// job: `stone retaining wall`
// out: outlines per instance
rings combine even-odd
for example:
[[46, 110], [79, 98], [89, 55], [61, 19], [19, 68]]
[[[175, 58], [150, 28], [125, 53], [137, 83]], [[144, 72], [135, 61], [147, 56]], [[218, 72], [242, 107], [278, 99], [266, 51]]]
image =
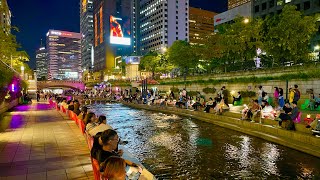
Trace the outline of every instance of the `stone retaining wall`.
[[271, 124], [277, 123], [273, 121], [267, 120], [262, 124], [239, 120], [239, 118], [235, 118], [228, 115], [232, 114], [216, 115], [197, 111], [193, 111], [172, 107], [166, 107], [150, 106], [137, 104], [127, 103], [123, 103], [126, 105], [135, 108], [144, 109], [167, 113], [171, 113], [191, 117], [210, 123], [230, 129], [234, 130], [264, 139], [285, 146], [313, 155], [320, 158], [320, 138], [317, 138], [311, 135], [311, 131], [306, 130], [306, 128], [299, 124], [296, 125], [298, 131], [287, 131], [289, 130], [275, 128], [270, 125]]
[[0, 106], [0, 114], [1, 114], [18, 105], [19, 101], [20, 100], [16, 99], [8, 103], [6, 102], [2, 102]]
[[[211, 88], [215, 88], [218, 92], [221, 88], [222, 86], [226, 86], [226, 88], [230, 91], [236, 91], [234, 92], [243, 91], [252, 91], [257, 92], [258, 90], [258, 86], [262, 85], [264, 90], [264, 91], [268, 93], [269, 97], [273, 97], [274, 87], [276, 87], [283, 88], [284, 92], [284, 97], [286, 97], [285, 92], [286, 94], [286, 81], [276, 80], [272, 80], [274, 81], [268, 81], [264, 83], [224, 83], [215, 85], [201, 84], [197, 84], [187, 85], [186, 88], [187, 91], [198, 91], [202, 94], [206, 96], [206, 98], [213, 97], [215, 97], [215, 94], [204, 94], [203, 89], [207, 87]], [[299, 89], [301, 93], [301, 100], [299, 101], [299, 105], [304, 103], [303, 102], [310, 97], [309, 96], [307, 92], [308, 89], [313, 89], [313, 91], [316, 96], [317, 97], [320, 93], [320, 79], [313, 79], [311, 80], [290, 80], [288, 83], [288, 88], [292, 87], [296, 84], [300, 87], [297, 89]], [[168, 91], [173, 87], [177, 88], [181, 90], [186, 86], [182, 85], [149, 85], [148, 88], [156, 87], [160, 91]]]

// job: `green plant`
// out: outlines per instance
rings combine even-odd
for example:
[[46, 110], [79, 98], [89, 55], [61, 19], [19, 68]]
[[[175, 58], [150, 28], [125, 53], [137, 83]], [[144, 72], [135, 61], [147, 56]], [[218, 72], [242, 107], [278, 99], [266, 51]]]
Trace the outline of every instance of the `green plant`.
[[249, 98], [254, 97], [256, 96], [256, 92], [252, 91], [240, 91], [242, 98], [249, 97]]
[[179, 89], [174, 87], [173, 87], [169, 89], [173, 92], [179, 92]]
[[203, 92], [206, 94], [213, 94], [217, 91], [216, 90], [215, 88], [211, 88], [207, 87], [203, 89]]
[[196, 91], [190, 91], [186, 93], [188, 94], [187, 95], [191, 97], [195, 96], [199, 93]]

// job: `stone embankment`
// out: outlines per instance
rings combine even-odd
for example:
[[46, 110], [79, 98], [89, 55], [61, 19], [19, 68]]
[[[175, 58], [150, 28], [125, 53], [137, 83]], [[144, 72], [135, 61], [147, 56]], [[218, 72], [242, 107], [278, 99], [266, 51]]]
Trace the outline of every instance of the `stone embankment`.
[[135, 108], [139, 109], [143, 109], [165, 113], [169, 113], [176, 114], [183, 116], [191, 117], [196, 119], [210, 123], [223, 127], [234, 130], [273, 142], [300, 151], [313, 155], [320, 158], [320, 139], [312, 135], [310, 129], [305, 128], [305, 125], [301, 124], [296, 124], [296, 131], [291, 131], [284, 129], [275, 128], [273, 125], [277, 125], [277, 121], [267, 119], [263, 119], [261, 124], [257, 123], [253, 123], [239, 119], [241, 115], [236, 113], [227, 112], [222, 115], [217, 115], [210, 113], [205, 113], [201, 111], [192, 111], [190, 110], [172, 107], [167, 107], [151, 106], [139, 104], [127, 103], [122, 104]]

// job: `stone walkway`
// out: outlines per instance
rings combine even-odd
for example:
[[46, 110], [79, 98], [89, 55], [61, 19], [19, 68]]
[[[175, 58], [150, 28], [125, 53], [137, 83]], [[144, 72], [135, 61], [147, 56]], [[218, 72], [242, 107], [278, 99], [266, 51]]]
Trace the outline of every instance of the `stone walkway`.
[[94, 179], [92, 169], [89, 150], [84, 137], [80, 132], [76, 124], [63, 114], [49, 107], [47, 103], [34, 103], [30, 105], [19, 106], [12, 112], [7, 113], [5, 118], [0, 122], [1, 127], [5, 126], [9, 127], [4, 131], [0, 132], [0, 180], [5, 179], [16, 179], [20, 180], [29, 179], [35, 180], [48, 179], [58, 180], [65, 179]]

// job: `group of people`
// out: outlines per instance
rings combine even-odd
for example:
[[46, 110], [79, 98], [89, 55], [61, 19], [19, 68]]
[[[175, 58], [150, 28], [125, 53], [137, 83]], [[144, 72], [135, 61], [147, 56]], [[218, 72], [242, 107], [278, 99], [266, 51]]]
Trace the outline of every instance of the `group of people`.
[[91, 151], [91, 157], [97, 161], [98, 161], [101, 175], [106, 179], [122, 180], [126, 179], [128, 168], [135, 170], [137, 175], [142, 172], [142, 168], [136, 164], [128, 160], [122, 159], [123, 150], [117, 148], [120, 141], [120, 139], [117, 133], [111, 126], [107, 124], [106, 116], [102, 115], [98, 117], [92, 112], [90, 112], [86, 106], [83, 106], [80, 112], [80, 103], [76, 100], [69, 100], [68, 102], [66, 98], [57, 98], [58, 106], [62, 106], [70, 111], [72, 111], [76, 114], [78, 119], [83, 121], [85, 125], [85, 130], [88, 135], [92, 136], [94, 140], [93, 145]]
[[[283, 95], [283, 88], [274, 87], [273, 101], [271, 102], [267, 92], [264, 91], [262, 86], [258, 86], [258, 99], [252, 99], [248, 105], [245, 105], [245, 107], [242, 111], [242, 115], [241, 119], [247, 119], [252, 121], [250, 122], [255, 122], [255, 119], [258, 117], [261, 124], [261, 118], [266, 118], [275, 120], [279, 121], [278, 126], [281, 129], [283, 121], [287, 122], [285, 127], [289, 130], [295, 130], [293, 121], [297, 118], [299, 114], [299, 110], [297, 106], [297, 102], [299, 101], [300, 97], [300, 92], [298, 89], [298, 85], [294, 85], [294, 88], [290, 88], [290, 92], [293, 92], [289, 99], [285, 101]], [[274, 107], [271, 106], [271, 103], [273, 103]]]

